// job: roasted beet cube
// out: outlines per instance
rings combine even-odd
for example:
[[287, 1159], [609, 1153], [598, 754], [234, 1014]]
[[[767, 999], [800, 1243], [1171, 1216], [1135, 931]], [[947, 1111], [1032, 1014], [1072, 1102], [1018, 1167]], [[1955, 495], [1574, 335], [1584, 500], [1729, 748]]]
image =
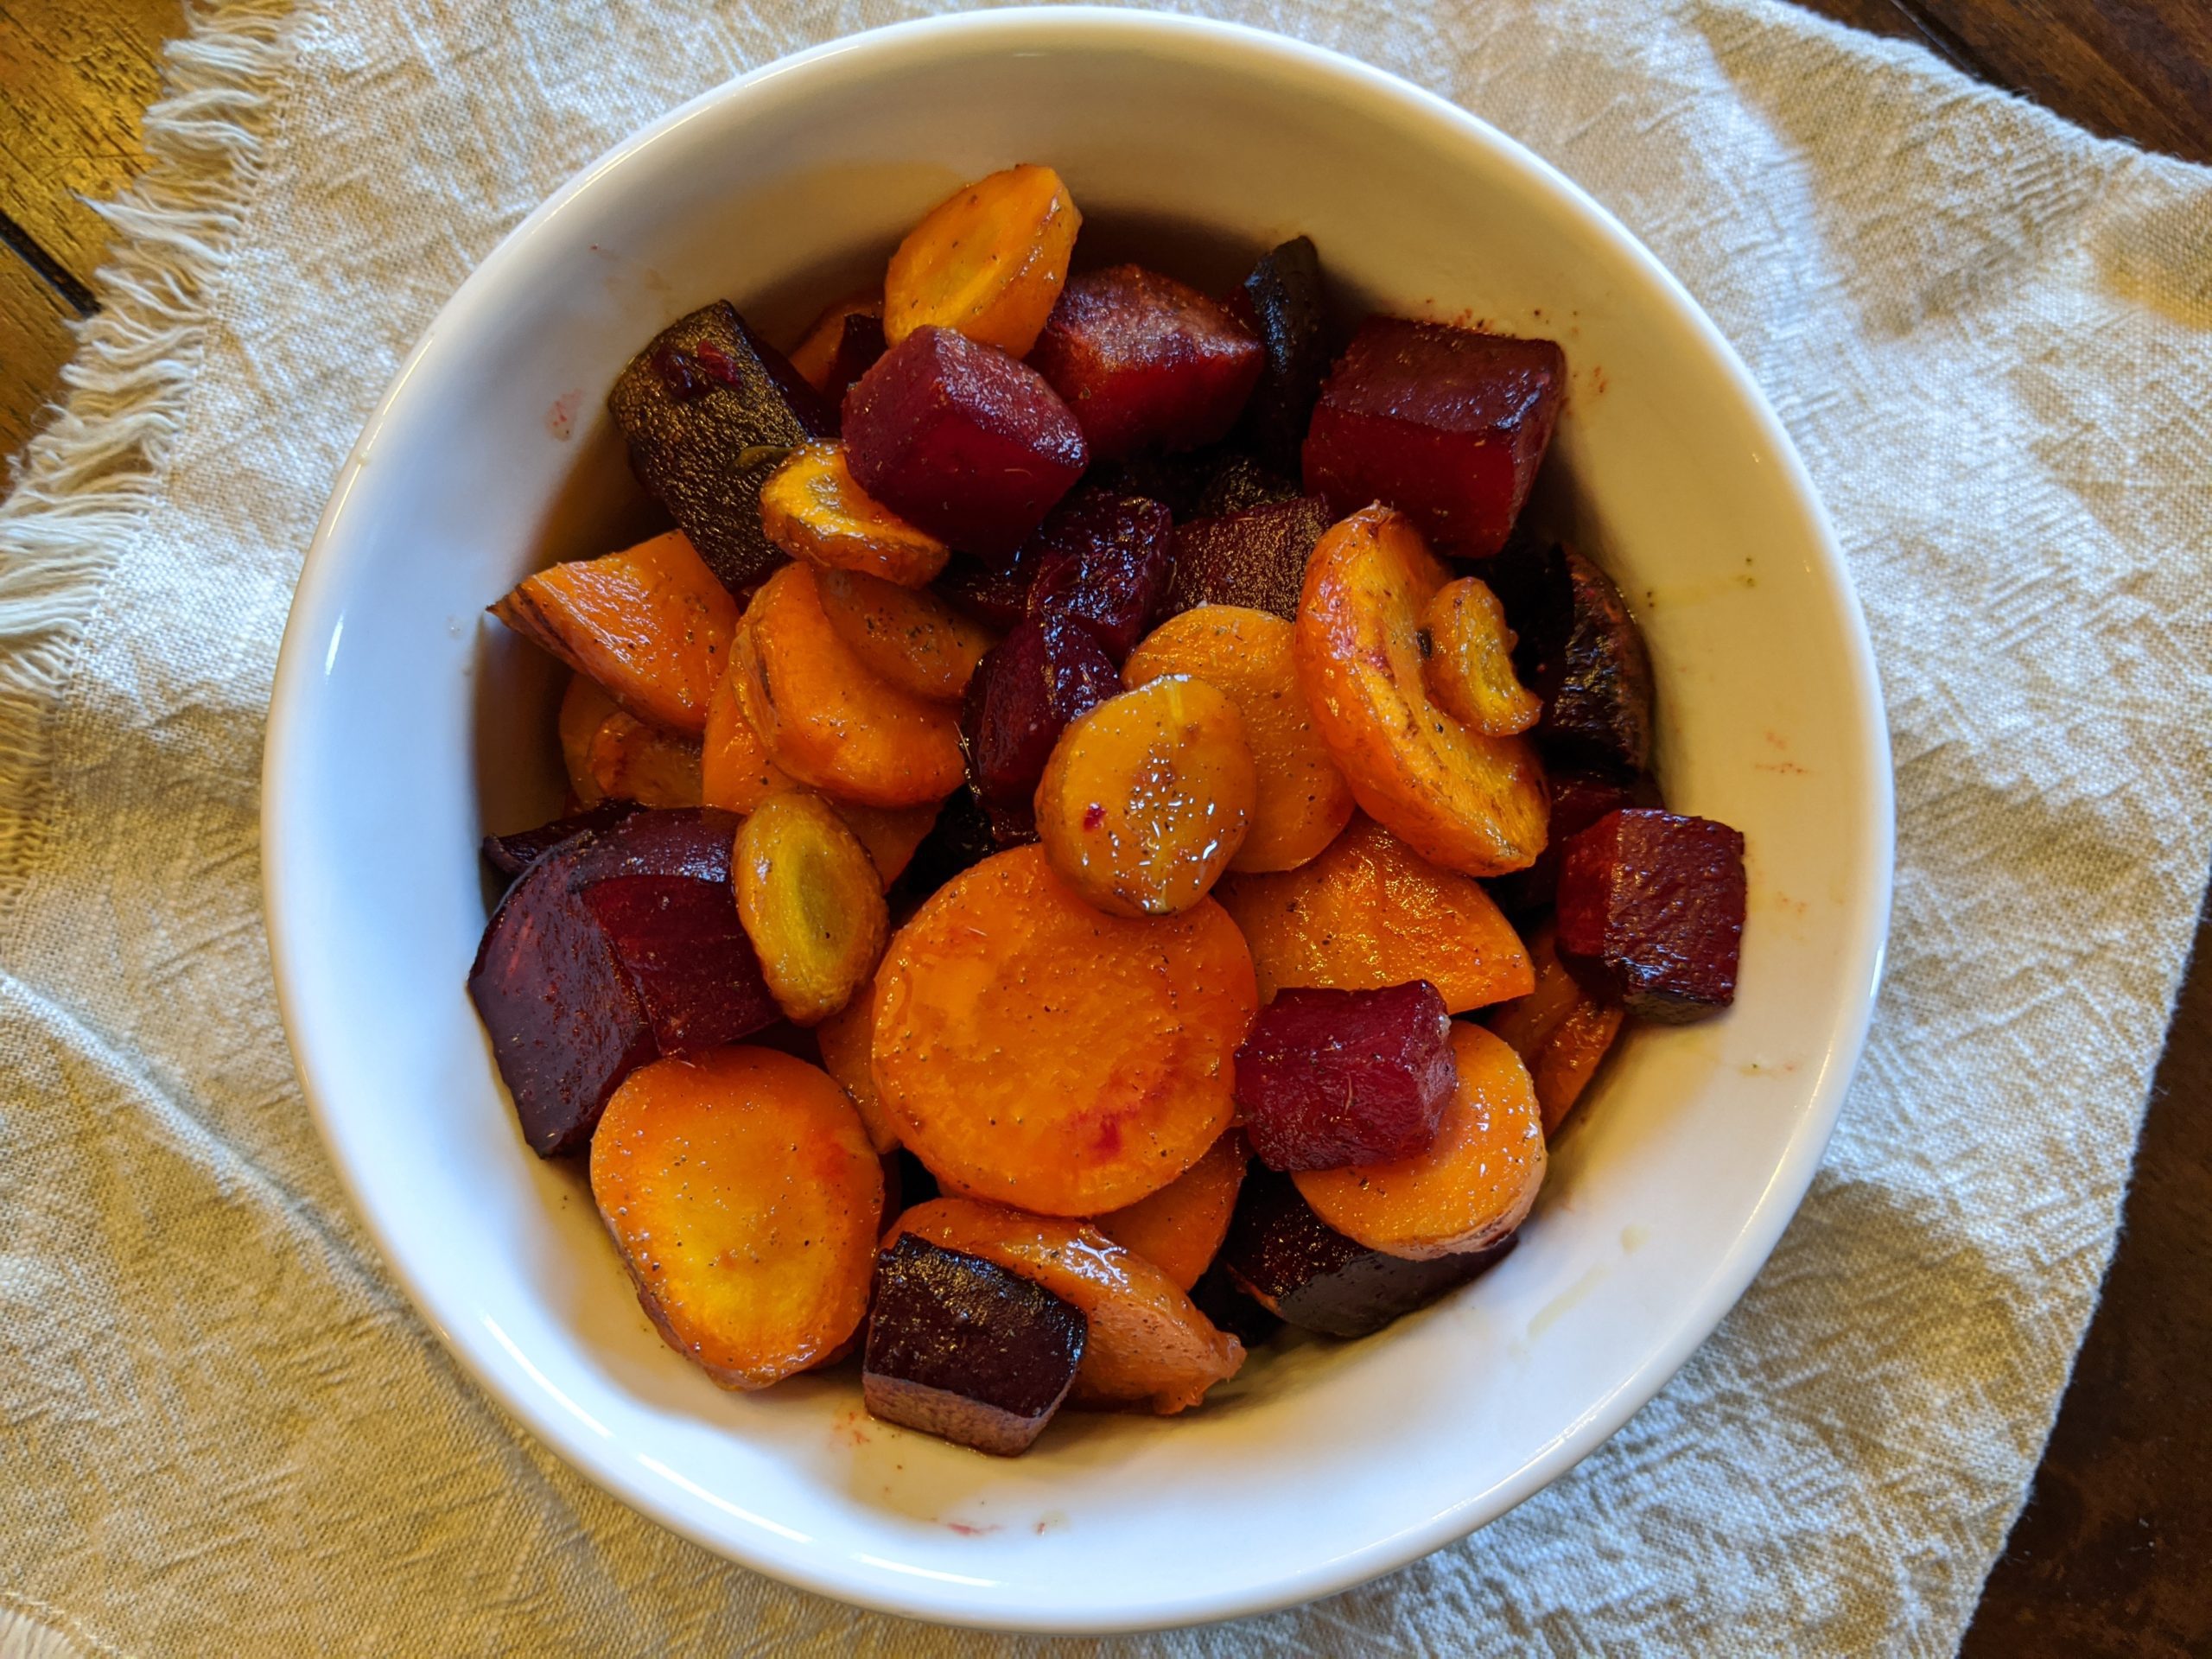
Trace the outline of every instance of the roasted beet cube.
[[844, 394], [887, 351], [887, 344], [880, 316], [855, 311], [843, 318], [838, 343], [829, 365], [823, 394], [832, 409], [841, 409]]
[[1386, 1162], [1416, 1154], [1428, 1146], [1457, 1083], [1447, 1007], [1433, 984], [1421, 981], [1377, 990], [1285, 988], [1259, 1014], [1235, 1058], [1235, 1092], [1253, 1151], [1262, 1162], [1279, 1171], [1324, 1169]]
[[761, 531], [760, 486], [781, 458], [774, 450], [836, 433], [835, 410], [725, 302], [717, 302], [671, 324], [622, 372], [609, 395], [608, 406], [639, 480], [667, 507], [717, 578], [736, 593], [754, 586], [782, 557]]
[[1034, 575], [1027, 599], [1027, 613], [1033, 618], [1062, 615], [1088, 628], [1116, 664], [1124, 660], [1153, 620], [1167, 590], [1173, 526], [1169, 510], [1155, 500], [1088, 489], [1062, 503], [1035, 536]]
[[1031, 1445], [1067, 1396], [1084, 1351], [1088, 1326], [1080, 1311], [1042, 1287], [986, 1260], [904, 1234], [878, 1256], [862, 1376], [867, 1409], [876, 1417], [999, 1456], [1017, 1456]]
[[973, 675], [963, 700], [960, 728], [971, 783], [987, 809], [1026, 810], [1063, 728], [1122, 689], [1116, 666], [1089, 630], [1069, 618], [1049, 615], [1024, 621], [988, 653]]
[[1172, 615], [1205, 603], [1232, 604], [1266, 611], [1289, 620], [1296, 620], [1307, 561], [1320, 537], [1333, 522], [1326, 505], [1316, 498], [1302, 497], [1183, 524], [1176, 530], [1172, 576], [1163, 613]]
[[1332, 1230], [1312, 1211], [1288, 1175], [1253, 1168], [1243, 1185], [1220, 1260], [1236, 1284], [1261, 1305], [1293, 1325], [1340, 1338], [1364, 1337], [1471, 1279], [1504, 1258], [1518, 1235], [1481, 1250], [1415, 1262], [1369, 1249]]
[[1011, 629], [1028, 614], [1028, 594], [1037, 574], [1037, 558], [1043, 549], [1033, 535], [1010, 556], [989, 561], [955, 553], [931, 586], [954, 605], [995, 628]]
[[1203, 519], [1224, 517], [1258, 506], [1296, 500], [1303, 494], [1303, 486], [1295, 475], [1295, 460], [1288, 472], [1276, 470], [1246, 454], [1232, 450], [1209, 452], [1217, 456], [1185, 518]]
[[1242, 286], [1243, 308], [1265, 353], [1265, 365], [1239, 423], [1237, 439], [1275, 468], [1294, 472], [1300, 465], [1300, 451], [1329, 362], [1325, 338], [1325, 307], [1317, 251], [1311, 238], [1301, 236], [1277, 246], [1261, 259]]
[[510, 877], [520, 875], [537, 858], [572, 836], [587, 830], [608, 829], [641, 809], [638, 803], [627, 800], [608, 800], [577, 813], [556, 819], [531, 830], [486, 836], [481, 844], [482, 855], [495, 869]]
[[849, 466], [862, 489], [899, 515], [964, 552], [997, 559], [1012, 553], [1074, 483], [1090, 461], [1082, 431], [1058, 397], [1039, 372], [998, 349], [927, 325], [914, 331], [876, 362], [849, 390], [843, 405], [843, 434]]
[[1341, 517], [1379, 499], [1410, 515], [1439, 550], [1469, 558], [1490, 556], [1503, 547], [1529, 491], [1554, 428], [1565, 378], [1563, 354], [1554, 342], [1484, 334], [1446, 325], [1377, 316], [1364, 323], [1323, 387], [1302, 449], [1304, 482]]
[[1194, 288], [1135, 265], [1121, 265], [1070, 277], [1029, 357], [1073, 411], [1096, 457], [1112, 461], [1149, 447], [1189, 449], [1222, 439], [1234, 424], [1266, 363], [1261, 343], [1224, 308]]
[[1286, 1321], [1251, 1297], [1238, 1284], [1224, 1263], [1217, 1257], [1189, 1292], [1191, 1301], [1216, 1327], [1236, 1337], [1249, 1351], [1272, 1338], [1281, 1330]]
[[1732, 1002], [1747, 897], [1743, 836], [1726, 823], [1653, 810], [1616, 810], [1567, 841], [1562, 849], [1557, 894], [1557, 940], [1561, 960], [1592, 988], [1645, 1017], [1668, 1022], [1688, 1022]]
[[1653, 675], [1644, 639], [1617, 587], [1600, 568], [1570, 548], [1560, 550], [1567, 586], [1567, 626], [1555, 641], [1543, 641], [1524, 682], [1545, 703], [1535, 736], [1547, 753], [1629, 773], [1641, 772], [1649, 764], [1653, 724]]
[[1560, 850], [1568, 839], [1613, 811], [1626, 807], [1656, 807], [1663, 804], [1656, 783], [1647, 774], [1629, 781], [1592, 772], [1554, 771], [1548, 775], [1552, 796], [1548, 845], [1529, 868], [1483, 882], [1484, 887], [1510, 917], [1525, 918], [1551, 906], [1556, 890]]
[[780, 1011], [766, 986], [754, 948], [741, 927], [729, 882], [702, 881], [686, 876], [639, 874], [610, 877], [582, 888], [582, 896], [639, 989], [661, 1055], [688, 1054], [745, 1039], [780, 1019]]

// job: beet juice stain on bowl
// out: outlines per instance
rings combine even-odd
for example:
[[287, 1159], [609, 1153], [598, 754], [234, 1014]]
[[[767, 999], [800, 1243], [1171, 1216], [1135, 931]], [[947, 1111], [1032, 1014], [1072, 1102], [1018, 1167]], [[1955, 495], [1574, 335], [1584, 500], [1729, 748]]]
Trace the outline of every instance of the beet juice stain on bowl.
[[[1656, 1388], [1735, 1296], [1803, 1188], [1864, 1021], [1886, 843], [1878, 730], [1855, 615], [1786, 441], [1688, 302], [1573, 189], [1458, 112], [1324, 54], [1214, 25], [1071, 13], [952, 19], [869, 39], [717, 93], [575, 188], [479, 274], [371, 430], [397, 463], [342, 488], [304, 581], [271, 724], [270, 918], [289, 1027], [332, 1148], [404, 1282], [486, 1382], [589, 1474], [671, 1525], [802, 1585], [923, 1616], [1039, 1628], [1117, 1629], [1241, 1612], [1341, 1586], [1467, 1530], [1558, 1473]], [[420, 573], [437, 614], [492, 601], [532, 645], [481, 637], [489, 673], [398, 671], [351, 550], [429, 503], [498, 554]], [[318, 941], [349, 938], [348, 984], [426, 985], [454, 972], [474, 920], [448, 827], [483, 812], [511, 890], [479, 949], [480, 1032], [431, 1007], [389, 1052], [361, 1048]], [[747, 218], [818, 135], [918, 154], [904, 76], [971, 86], [988, 142], [931, 181], [862, 170], [810, 215]], [[613, 436], [463, 483], [432, 432], [469, 397], [525, 397], [473, 429], [546, 433], [545, 410], [579, 383], [613, 388]], [[461, 766], [360, 801], [318, 760], [340, 730], [446, 731], [473, 682], [486, 794]], [[1720, 563], [1747, 531], [1803, 551], [1801, 575], [1643, 635], [1619, 594]], [[351, 898], [320, 888], [296, 824], [421, 858], [399, 909], [340, 926]], [[563, 334], [547, 276], [579, 238], [670, 275], [646, 328], [601, 279]], [[1210, 166], [1162, 180], [1067, 121], [1136, 98]], [[1780, 790], [1738, 729], [1742, 683], [1830, 687], [1770, 697], [1759, 721], [1838, 761]], [[867, 1402], [906, 1484], [878, 1498], [818, 1430]], [[509, 388], [468, 366], [521, 326], [586, 346]], [[1444, 277], [1422, 227], [1474, 212], [1501, 227], [1479, 275]], [[1766, 873], [1849, 900], [1808, 930], [1762, 927]], [[484, 1077], [459, 1115], [393, 1119], [433, 1052], [440, 1077]], [[596, 1217], [545, 1199], [575, 1189], [514, 1142], [588, 1158]], [[1250, 140], [1284, 106], [1318, 116], [1298, 169]], [[1207, 261], [1133, 228], [1158, 213], [1245, 255]], [[1634, 1021], [1705, 1013], [1736, 999], [1698, 1047]], [[1586, 351], [1611, 378], [1602, 408], [1561, 397]], [[1776, 1046], [1834, 1063], [1759, 1077], [1733, 1061]], [[676, 527], [639, 542], [626, 463]], [[401, 1185], [383, 1146], [399, 1121], [418, 1154]], [[1281, 1320], [1325, 1336], [1280, 1358]], [[516, 787], [541, 746], [563, 776]], [[1592, 283], [1637, 318], [1608, 330]]]

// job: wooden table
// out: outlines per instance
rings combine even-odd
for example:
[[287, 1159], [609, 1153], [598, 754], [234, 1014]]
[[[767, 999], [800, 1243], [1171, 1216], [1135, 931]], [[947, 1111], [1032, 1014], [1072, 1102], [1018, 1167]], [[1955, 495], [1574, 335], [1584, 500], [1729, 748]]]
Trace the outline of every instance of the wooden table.
[[[1965, 1647], [1971, 1656], [2212, 1653], [2212, 926], [2206, 929], [2158, 1075], [2116, 1260], [2029, 1503], [1987, 1587]], [[105, 240], [103, 225], [72, 195], [110, 196], [143, 168], [138, 115], [158, 90], [158, 52], [183, 23], [181, 0], [0, 0], [0, 455], [13, 454], [33, 429], [71, 350], [67, 323], [93, 310], [92, 275]], [[1813, 0], [1816, 10], [1861, 28], [1918, 41], [1970, 74], [2037, 99], [2094, 131], [2212, 163], [2212, 7], [2204, 0]]]

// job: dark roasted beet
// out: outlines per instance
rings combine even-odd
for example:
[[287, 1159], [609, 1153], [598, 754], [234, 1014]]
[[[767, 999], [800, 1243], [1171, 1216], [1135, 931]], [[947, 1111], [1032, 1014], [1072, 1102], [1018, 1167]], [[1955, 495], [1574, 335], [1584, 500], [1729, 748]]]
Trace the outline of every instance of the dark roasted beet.
[[952, 604], [994, 627], [1010, 630], [1027, 614], [1029, 590], [1035, 578], [1039, 543], [1033, 536], [1011, 555], [1001, 560], [988, 561], [959, 554], [953, 555], [931, 586]]
[[1285, 988], [1259, 1013], [1235, 1057], [1236, 1096], [1253, 1152], [1263, 1163], [1278, 1171], [1314, 1170], [1395, 1161], [1427, 1147], [1457, 1084], [1448, 1009], [1434, 985], [1422, 982], [1376, 990]]
[[823, 391], [824, 398], [833, 409], [841, 409], [845, 392], [887, 352], [887, 345], [880, 316], [856, 311], [842, 320], [839, 343], [830, 359]]
[[1314, 498], [1303, 498], [1252, 507], [1223, 518], [1195, 521], [1178, 527], [1174, 541], [1173, 566], [1163, 614], [1173, 615], [1203, 603], [1233, 604], [1266, 611], [1291, 621], [1296, 619], [1306, 564], [1314, 546], [1332, 521], [1325, 504]]
[[1225, 1265], [1217, 1258], [1188, 1293], [1192, 1304], [1217, 1328], [1236, 1337], [1249, 1351], [1275, 1336], [1286, 1321], [1248, 1294], [1239, 1287]]
[[1062, 728], [1121, 689], [1120, 673], [1090, 631], [1065, 617], [1050, 616], [1024, 621], [988, 653], [972, 677], [963, 703], [961, 729], [969, 779], [987, 809], [1026, 809]]
[[1148, 448], [1185, 449], [1215, 442], [1233, 426], [1266, 360], [1258, 340], [1220, 306], [1194, 288], [1134, 265], [1121, 265], [1071, 276], [1029, 358], [1073, 411], [1096, 457], [1112, 461]]
[[1201, 519], [1220, 518], [1258, 506], [1296, 500], [1303, 494], [1303, 487], [1295, 474], [1295, 461], [1290, 473], [1275, 470], [1248, 454], [1232, 450], [1212, 451], [1218, 458], [1198, 494], [1190, 512], [1182, 517]]
[[1243, 285], [1243, 309], [1265, 352], [1265, 365], [1237, 429], [1236, 439], [1279, 471], [1295, 471], [1300, 464], [1300, 450], [1329, 362], [1325, 338], [1325, 307], [1317, 251], [1310, 238], [1301, 236], [1277, 246], [1261, 259]]
[[844, 399], [843, 434], [849, 468], [863, 489], [897, 514], [965, 552], [998, 559], [1013, 552], [1074, 483], [1090, 461], [1081, 429], [1050, 385], [1035, 370], [998, 350], [949, 330], [924, 326], [880, 358], [852, 387]]
[[760, 530], [760, 487], [780, 457], [772, 453], [746, 458], [747, 449], [776, 449], [836, 433], [836, 411], [725, 302], [717, 302], [671, 324], [622, 372], [609, 395], [608, 406], [639, 480], [670, 511], [716, 576], [734, 593], [751, 588], [781, 557]]
[[1329, 1228], [1307, 1205], [1291, 1177], [1256, 1167], [1247, 1174], [1220, 1259], [1234, 1282], [1262, 1305], [1294, 1325], [1344, 1338], [1368, 1335], [1483, 1273], [1510, 1251], [1517, 1234], [1478, 1251], [1415, 1262], [1370, 1250]]
[[1533, 865], [1523, 870], [1485, 880], [1483, 884], [1509, 916], [1521, 921], [1551, 905], [1557, 884], [1560, 849], [1568, 839], [1614, 810], [1630, 806], [1662, 806], [1658, 785], [1648, 774], [1626, 781], [1590, 772], [1554, 771], [1548, 774], [1552, 799], [1548, 844]]
[[486, 929], [467, 983], [528, 1144], [543, 1157], [575, 1150], [586, 1145], [608, 1097], [630, 1071], [656, 1057], [652, 1023], [639, 993], [588, 907], [571, 887], [575, 863], [597, 832], [586, 832], [535, 861], [505, 895]]
[[1592, 562], [1570, 548], [1559, 549], [1558, 568], [1564, 582], [1564, 626], [1515, 653], [1529, 663], [1522, 681], [1544, 701], [1544, 711], [1535, 734], [1547, 754], [1632, 775], [1648, 767], [1653, 727], [1653, 677], [1645, 642], [1614, 582]]
[[1487, 334], [1446, 325], [1377, 316], [1364, 323], [1323, 387], [1301, 451], [1304, 481], [1341, 516], [1380, 500], [1408, 514], [1440, 550], [1470, 558], [1490, 556], [1503, 546], [1526, 498], [1551, 436], [1565, 378], [1564, 357], [1553, 341]]
[[1675, 1023], [1694, 1020], [1732, 1002], [1747, 895], [1743, 836], [1723, 823], [1651, 810], [1617, 810], [1567, 842], [1562, 849], [1557, 897], [1557, 940], [1561, 961], [1592, 989], [1646, 1018]]
[[877, 1258], [867, 1341], [862, 1395], [868, 1412], [879, 1418], [1001, 1456], [1018, 1455], [1032, 1444], [1069, 1393], [1086, 1344], [1087, 1325], [1080, 1311], [1042, 1287], [984, 1259], [942, 1248], [908, 1233], [899, 1237]]
[[642, 809], [637, 802], [626, 800], [608, 800], [575, 814], [556, 819], [531, 830], [486, 836], [481, 844], [482, 855], [502, 874], [519, 876], [537, 857], [573, 836], [586, 830], [607, 829]]
[[1037, 549], [1027, 607], [1030, 617], [1064, 616], [1087, 627], [1116, 664], [1123, 661], [1146, 630], [1165, 595], [1169, 575], [1173, 522], [1168, 509], [1154, 500], [1091, 489], [1071, 497], [1055, 510], [1032, 540]]
[[661, 1055], [692, 1053], [747, 1038], [780, 1018], [780, 1011], [766, 987], [755, 951], [740, 923], [730, 884], [677, 876], [633, 874], [598, 880], [581, 888], [581, 895], [639, 988]]

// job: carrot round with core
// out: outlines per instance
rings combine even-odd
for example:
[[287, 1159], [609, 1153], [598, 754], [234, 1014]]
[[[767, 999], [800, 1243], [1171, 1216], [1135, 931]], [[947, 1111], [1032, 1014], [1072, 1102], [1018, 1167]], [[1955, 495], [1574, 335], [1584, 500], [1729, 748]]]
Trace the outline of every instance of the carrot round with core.
[[965, 770], [954, 711], [900, 690], [869, 671], [839, 639], [823, 609], [813, 571], [803, 563], [779, 569], [756, 594], [733, 643], [733, 683], [740, 705], [764, 740], [771, 759], [790, 776], [838, 798], [874, 806], [905, 807], [940, 801], [963, 782]]
[[1043, 1214], [1084, 1216], [1125, 1206], [1164, 1186], [1199, 1159], [1231, 1120], [1234, 1055], [1257, 1006], [1249, 951], [1228, 915], [1209, 900], [1174, 917], [1141, 920], [1103, 915], [1068, 889], [1033, 845], [988, 857], [944, 886], [893, 937], [875, 983], [874, 1078], [905, 1142], [944, 1182]]
[[1168, 674], [1187, 674], [1212, 685], [1236, 703], [1255, 766], [1255, 796], [1249, 830], [1229, 868], [1235, 872], [1267, 872], [1293, 868], [1321, 853], [1344, 828], [1355, 809], [1350, 785], [1315, 728], [1294, 660], [1292, 624], [1267, 612], [1229, 605], [1203, 605], [1168, 619], [1138, 644], [1124, 666], [1124, 683], [1133, 687]]
[[873, 971], [884, 947], [889, 925], [878, 870], [861, 842], [828, 803], [811, 794], [793, 791], [763, 802], [739, 827], [730, 862], [739, 918], [757, 954], [770, 992], [788, 1019], [800, 1026], [815, 1025], [845, 1006]]
[[1070, 1399], [1080, 1407], [1147, 1407], [1159, 1414], [1172, 1414], [1199, 1403], [1211, 1385], [1236, 1375], [1245, 1356], [1237, 1338], [1217, 1330], [1161, 1269], [1124, 1249], [1086, 1223], [1028, 1214], [995, 1204], [950, 1197], [917, 1205], [901, 1215], [890, 1237], [910, 1232], [939, 1246], [987, 1259], [1038, 1283], [1077, 1307], [1085, 1317], [1088, 1338]]
[[592, 560], [556, 564], [526, 579], [490, 608], [505, 624], [601, 684], [619, 705], [640, 720], [675, 733], [696, 737], [703, 732], [709, 700], [727, 662], [728, 645], [739, 621], [736, 605], [681, 531], [671, 531], [626, 550]]
[[1455, 1020], [1451, 1036], [1459, 1080], [1431, 1144], [1424, 1152], [1391, 1163], [1296, 1173], [1293, 1178], [1310, 1207], [1332, 1228], [1371, 1249], [1415, 1261], [1471, 1251], [1497, 1243], [1519, 1226], [1533, 1205], [1547, 1166], [1546, 1143], [1532, 1081], [1519, 1058], [1503, 1040], [1481, 1027]]
[[995, 642], [998, 635], [929, 590], [906, 588], [858, 571], [823, 570], [817, 577], [822, 607], [839, 636], [855, 656], [886, 681], [918, 696], [957, 704], [983, 656]]
[[886, 274], [883, 319], [887, 340], [894, 346], [918, 327], [934, 324], [1020, 358], [1028, 354], [1059, 296], [1082, 218], [1058, 174], [1048, 167], [1024, 163], [974, 181], [938, 205], [909, 232], [892, 257]]
[[1095, 1217], [1091, 1223], [1102, 1233], [1162, 1270], [1180, 1289], [1187, 1293], [1209, 1268], [1227, 1235], [1249, 1156], [1242, 1133], [1233, 1128], [1224, 1133], [1202, 1159], [1166, 1186], [1134, 1205]]
[[849, 472], [843, 447], [832, 442], [800, 445], [764, 483], [760, 494], [761, 527], [768, 540], [783, 551], [822, 568], [861, 571], [906, 587], [919, 587], [934, 578], [945, 565], [950, 552], [945, 543], [904, 521], [866, 493]]
[[1452, 1014], [1528, 994], [1535, 982], [1527, 951], [1511, 925], [1478, 881], [1431, 864], [1372, 820], [1357, 817], [1326, 852], [1295, 870], [1263, 875], [1231, 876], [1221, 883], [1216, 896], [1236, 920], [1249, 944], [1263, 999], [1288, 986], [1377, 990], [1425, 979], [1436, 986]]
[[826, 1072], [790, 1056], [755, 1046], [713, 1049], [693, 1059], [662, 1058], [633, 1072], [610, 1099], [591, 1141], [590, 1178], [594, 1198], [638, 1287], [640, 1303], [669, 1344], [728, 1389], [762, 1389], [815, 1363], [851, 1336], [866, 1311], [884, 1188], [881, 1166], [849, 1100]]

